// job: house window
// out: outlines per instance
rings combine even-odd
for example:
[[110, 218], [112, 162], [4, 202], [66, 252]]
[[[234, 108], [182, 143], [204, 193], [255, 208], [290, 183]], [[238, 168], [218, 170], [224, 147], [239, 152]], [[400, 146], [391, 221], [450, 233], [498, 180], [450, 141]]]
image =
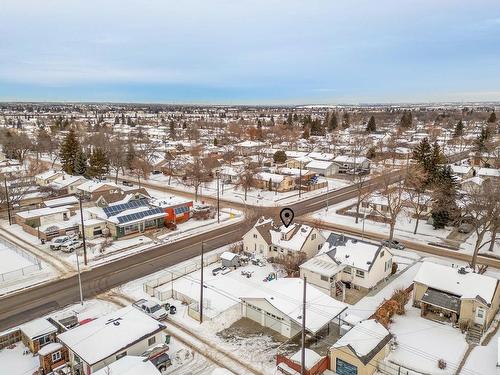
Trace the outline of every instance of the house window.
[[52, 341], [49, 335], [45, 336], [43, 336], [38, 339], [40, 346], [42, 346], [51, 342], [52, 342]]
[[253, 238], [256, 239], [257, 239], [257, 234], [253, 234]]
[[356, 270], [356, 276], [360, 278], [364, 278], [365, 276], [365, 272], [360, 270]]
[[321, 280], [324, 281], [329, 281], [329, 278], [327, 276], [321, 275]]
[[381, 251], [380, 256], [380, 258], [383, 258], [385, 253], [384, 251]]
[[316, 238], [316, 234], [312, 234], [311, 236], [311, 240], [315, 240]]
[[155, 344], [156, 342], [156, 338], [154, 335], [152, 338], [151, 336], [148, 340], [148, 346], [151, 346]]
[[278, 250], [276, 246], [273, 246], [273, 251], [277, 252]]
[[121, 353], [116, 355], [116, 360], [120, 360], [118, 359], [125, 357], [127, 355], [127, 351], [125, 351]]
[[351, 274], [351, 268], [349, 267], [345, 267], [343, 271], [343, 272], [347, 274]]
[[60, 359], [61, 361], [61, 353], [62, 352], [58, 351], [54, 353], [52, 353], [52, 362], [54, 363], [59, 361]]

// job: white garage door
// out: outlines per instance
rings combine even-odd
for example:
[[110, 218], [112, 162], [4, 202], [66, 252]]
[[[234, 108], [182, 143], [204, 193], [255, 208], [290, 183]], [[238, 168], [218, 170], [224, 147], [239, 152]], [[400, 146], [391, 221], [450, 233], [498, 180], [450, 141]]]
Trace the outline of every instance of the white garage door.
[[256, 310], [256, 308], [250, 305], [247, 305], [246, 308], [246, 314], [247, 318], [251, 319], [261, 324], [261, 311]]

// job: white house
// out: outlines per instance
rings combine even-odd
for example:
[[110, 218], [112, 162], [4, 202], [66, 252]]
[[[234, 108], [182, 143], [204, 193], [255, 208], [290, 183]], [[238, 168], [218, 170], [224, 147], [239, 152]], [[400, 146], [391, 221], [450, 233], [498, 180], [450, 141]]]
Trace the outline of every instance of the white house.
[[89, 375], [101, 369], [126, 356], [138, 356], [151, 347], [163, 343], [165, 326], [133, 306], [128, 306], [58, 335], [58, 340], [69, 349], [69, 363], [73, 366], [81, 368], [82, 374]]
[[[281, 278], [268, 283], [265, 288], [255, 288], [241, 296], [242, 304], [242, 316], [253, 320], [265, 327], [271, 328], [287, 338], [293, 337], [301, 331], [302, 319], [302, 306], [303, 280], [299, 278]], [[346, 304], [326, 296], [309, 283], [306, 287], [306, 330], [312, 334], [316, 334], [325, 328], [347, 308]]]
[[331, 161], [313, 160], [306, 165], [306, 168], [313, 172], [314, 172], [322, 176], [329, 177], [334, 175], [338, 173], [339, 169], [339, 167], [337, 163]]
[[65, 173], [61, 171], [49, 170], [35, 176], [35, 181], [37, 185], [42, 186], [46, 186], [50, 184], [51, 182], [60, 177]]
[[306, 225], [301, 225], [294, 223], [287, 228], [283, 225], [278, 227], [274, 223], [272, 219], [261, 218], [257, 222], [243, 237], [244, 251], [254, 253], [265, 257], [290, 256], [298, 255], [300, 253], [304, 253], [309, 258], [317, 254], [319, 250], [325, 241], [325, 239], [319, 230]]
[[392, 254], [387, 247], [331, 233], [321, 249], [320, 253], [300, 266], [300, 277], [306, 276], [309, 282], [319, 288], [330, 296], [339, 297], [343, 294], [343, 290], [345, 286], [368, 291], [392, 273]]

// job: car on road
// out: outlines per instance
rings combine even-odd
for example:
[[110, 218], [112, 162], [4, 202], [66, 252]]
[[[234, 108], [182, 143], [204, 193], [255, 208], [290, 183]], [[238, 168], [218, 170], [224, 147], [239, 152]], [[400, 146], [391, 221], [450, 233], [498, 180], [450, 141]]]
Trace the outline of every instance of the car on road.
[[132, 305], [135, 307], [141, 310], [150, 316], [157, 320], [161, 320], [167, 317], [168, 314], [165, 308], [153, 301], [144, 299], [142, 299], [137, 301]]
[[73, 239], [65, 242], [60, 246], [61, 251], [68, 253], [74, 252], [77, 249], [83, 246], [83, 242], [82, 241]]
[[471, 232], [474, 228], [474, 226], [472, 224], [468, 223], [462, 223], [458, 228], [458, 232], [460, 233], [467, 234]]
[[134, 186], [133, 185], [133, 183], [129, 181], [125, 180], [123, 180], [122, 183], [122, 185], [130, 187]]
[[403, 250], [405, 249], [405, 245], [404, 245], [398, 241], [394, 240], [384, 240], [383, 242], [382, 240], [382, 245], [386, 246], [389, 248], [401, 250]]
[[50, 245], [50, 249], [53, 250], [59, 250], [64, 243], [68, 241], [70, 241], [70, 237], [66, 235], [62, 236], [60, 236], [53, 238]]

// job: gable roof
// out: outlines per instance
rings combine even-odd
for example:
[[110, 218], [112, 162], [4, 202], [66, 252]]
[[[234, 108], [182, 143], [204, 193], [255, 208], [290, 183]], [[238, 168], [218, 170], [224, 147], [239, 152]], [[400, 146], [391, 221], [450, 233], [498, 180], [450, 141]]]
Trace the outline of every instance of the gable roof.
[[332, 349], [344, 347], [348, 347], [352, 352], [364, 365], [368, 364], [383, 347], [391, 340], [392, 336], [390, 332], [381, 324], [375, 320], [371, 319], [360, 322], [351, 329], [332, 346]]

